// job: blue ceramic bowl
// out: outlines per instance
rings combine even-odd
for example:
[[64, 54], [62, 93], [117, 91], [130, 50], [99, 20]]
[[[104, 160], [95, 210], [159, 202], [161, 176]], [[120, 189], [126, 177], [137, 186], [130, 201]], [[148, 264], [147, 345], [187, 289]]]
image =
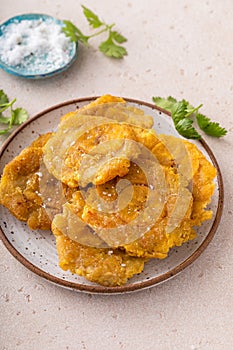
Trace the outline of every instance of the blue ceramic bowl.
[[[63, 64], [57, 68], [53, 70], [46, 71], [38, 70], [37, 66], [33, 67], [30, 64], [30, 69], [27, 69], [26, 65], [21, 65], [13, 66], [9, 65], [2, 61], [1, 56], [0, 57], [0, 68], [1, 68], [8, 73], [12, 74], [16, 76], [25, 78], [30, 79], [38, 79], [50, 77], [58, 74], [68, 69], [72, 64], [76, 60], [78, 52], [78, 43], [71, 42], [68, 54], [69, 58], [68, 63]], [[4, 33], [5, 29], [12, 23], [19, 23], [25, 20], [33, 21], [38, 20], [53, 22], [61, 26], [65, 26], [62, 21], [48, 15], [42, 14], [22, 14], [24, 15], [19, 15], [11, 18], [7, 20], [7, 21], [0, 25], [0, 38]], [[46, 57], [43, 58], [46, 60]]]

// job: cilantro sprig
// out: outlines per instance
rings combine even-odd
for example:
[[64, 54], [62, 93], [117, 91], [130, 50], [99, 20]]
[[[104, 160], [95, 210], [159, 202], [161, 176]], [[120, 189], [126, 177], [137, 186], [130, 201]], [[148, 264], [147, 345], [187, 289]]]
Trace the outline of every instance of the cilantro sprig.
[[107, 24], [103, 21], [92, 11], [86, 7], [82, 5], [84, 15], [86, 18], [90, 26], [94, 29], [102, 28], [90, 35], [86, 35], [70, 21], [66, 20], [63, 21], [64, 25], [63, 30], [67, 37], [69, 37], [71, 41], [76, 42], [78, 41], [87, 46], [89, 45], [89, 40], [96, 36], [106, 32], [108, 35], [107, 39], [101, 42], [99, 46], [99, 50], [109, 57], [118, 58], [122, 58], [127, 54], [127, 50], [121, 44], [127, 41], [125, 37], [118, 32], [112, 29], [115, 25], [115, 23], [111, 24]]
[[[26, 121], [28, 117], [28, 115], [27, 111], [23, 108], [18, 108], [14, 109], [13, 106], [16, 101], [16, 98], [10, 101], [8, 97], [3, 90], [0, 90], [0, 124], [3, 124], [8, 126], [4, 129], [0, 129], [0, 135], [6, 134], [7, 133], [11, 130], [14, 125], [19, 125]], [[10, 116], [6, 116], [5, 113], [6, 110], [10, 110]]]
[[222, 137], [227, 134], [227, 130], [219, 125], [217, 122], [213, 122], [207, 117], [199, 112], [199, 110], [203, 105], [201, 104], [197, 107], [193, 107], [188, 101], [184, 100], [178, 101], [170, 96], [166, 98], [156, 97], [152, 97], [153, 102], [158, 106], [167, 111], [170, 112], [176, 129], [179, 134], [188, 139], [201, 139], [202, 136], [199, 133], [193, 126], [194, 120], [196, 119], [198, 125], [201, 130], [208, 135], [215, 137]]

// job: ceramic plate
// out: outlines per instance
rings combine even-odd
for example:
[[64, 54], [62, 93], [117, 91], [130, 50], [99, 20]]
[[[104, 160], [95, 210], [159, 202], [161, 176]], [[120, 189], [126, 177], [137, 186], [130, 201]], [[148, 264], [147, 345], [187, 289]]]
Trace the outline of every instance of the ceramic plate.
[[[6, 63], [3, 59], [0, 53], [0, 67], [8, 73], [24, 78], [31, 79], [38, 79], [50, 77], [58, 74], [68, 69], [75, 60], [76, 60], [78, 52], [78, 43], [70, 42], [66, 52], [67, 56], [65, 60], [58, 64], [56, 64], [56, 69], [50, 66], [52, 62], [50, 62], [47, 54], [39, 55], [38, 53], [31, 56], [30, 55], [26, 56], [23, 60], [23, 64], [19, 64], [15, 66]], [[64, 26], [63, 22], [55, 18], [48, 15], [42, 14], [37, 14], [34, 13], [30, 14], [24, 14], [10, 18], [7, 21], [0, 25], [0, 38], [2, 37], [7, 29], [7, 27], [13, 23], [18, 24], [24, 21], [39, 21], [43, 22], [54, 23], [60, 26]]]
[[[145, 264], [145, 269], [141, 274], [137, 275], [130, 279], [126, 285], [118, 287], [106, 287], [95, 284], [88, 281], [83, 278], [64, 271], [59, 268], [57, 254], [55, 244], [55, 240], [51, 232], [43, 231], [33, 231], [29, 230], [26, 224], [17, 220], [10, 214], [8, 210], [1, 206], [0, 211], [0, 235], [5, 245], [13, 256], [29, 269], [38, 275], [60, 286], [66, 287], [78, 291], [83, 291], [91, 293], [106, 293], [104, 294], [130, 292], [154, 286], [167, 280], [181, 271], [191, 264], [203, 251], [207, 246], [214, 235], [219, 224], [222, 212], [223, 202], [223, 189], [222, 178], [219, 167], [213, 154], [207, 144], [203, 140], [196, 143], [201, 150], [217, 169], [216, 187], [210, 207], [213, 211], [213, 219], [204, 223], [198, 230], [198, 237], [194, 240], [171, 250], [168, 257], [163, 260], [151, 260]], [[24, 148], [30, 144], [39, 135], [56, 129], [58, 123], [61, 116], [82, 106], [97, 98], [91, 97], [66, 102], [48, 109], [29, 120], [15, 131], [2, 147], [0, 154], [0, 173], [2, 173], [4, 166]], [[163, 133], [178, 136], [175, 131], [170, 116], [160, 109], [151, 104], [131, 99], [126, 99], [129, 104], [143, 109], [145, 113], [154, 117], [155, 127], [158, 133]]]

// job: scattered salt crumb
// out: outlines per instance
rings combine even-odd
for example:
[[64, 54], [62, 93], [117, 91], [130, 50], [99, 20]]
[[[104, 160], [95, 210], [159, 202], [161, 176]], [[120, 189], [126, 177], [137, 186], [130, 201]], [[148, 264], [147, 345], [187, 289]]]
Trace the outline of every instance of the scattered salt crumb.
[[42, 175], [42, 172], [36, 172], [35, 174], [39, 176], [37, 177], [42, 177], [43, 173]]
[[102, 211], [101, 205], [99, 203], [97, 206], [98, 211]]

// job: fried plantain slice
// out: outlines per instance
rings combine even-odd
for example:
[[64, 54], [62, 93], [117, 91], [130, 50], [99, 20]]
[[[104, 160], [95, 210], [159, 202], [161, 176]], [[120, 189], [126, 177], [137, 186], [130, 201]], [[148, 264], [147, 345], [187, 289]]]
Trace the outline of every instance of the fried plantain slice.
[[192, 210], [192, 202], [190, 202], [190, 207], [187, 211], [181, 222], [177, 226], [171, 233], [166, 233], [167, 223], [168, 225], [168, 218], [166, 210], [153, 227], [149, 231], [144, 234], [144, 236], [133, 242], [124, 246], [124, 248], [129, 255], [147, 258], [154, 258], [163, 259], [167, 257], [170, 249], [176, 246], [180, 246], [184, 243], [195, 238], [196, 234], [191, 225], [190, 217]]
[[[186, 187], [181, 186], [182, 193], [178, 193], [179, 181], [174, 181], [174, 175], [168, 172], [169, 176], [168, 183], [174, 186], [166, 206], [166, 210], [163, 215], [153, 228], [141, 238], [134, 242], [124, 247], [128, 254], [135, 256], [151, 258], [157, 258], [161, 259], [166, 258], [170, 249], [175, 246], [179, 246], [186, 242], [195, 238], [197, 234], [192, 227], [199, 225], [206, 220], [212, 219], [212, 211], [206, 209], [207, 204], [209, 203], [213, 194], [215, 186], [213, 180], [216, 175], [216, 170], [210, 162], [205, 157], [199, 149], [193, 143], [178, 139], [176, 141], [172, 140], [173, 145], [179, 149], [178, 153], [173, 149], [178, 167], [181, 172], [181, 178], [185, 177], [185, 181], [190, 180], [192, 181], [187, 185], [190, 190], [188, 194]], [[188, 153], [188, 157], [185, 164], [184, 157], [179, 158], [180, 148], [179, 141], [184, 144]], [[173, 222], [173, 230], [168, 233], [168, 229], [171, 218]], [[187, 164], [191, 161], [191, 169], [189, 163], [188, 167]], [[173, 209], [178, 207], [178, 212]], [[185, 201], [182, 208], [182, 201]], [[183, 211], [186, 207], [186, 212]], [[191, 193], [192, 198], [189, 197]]]
[[[106, 123], [93, 128], [90, 128], [78, 138], [74, 144], [68, 149], [66, 154], [65, 165], [68, 169], [73, 171], [73, 181], [84, 187], [89, 183], [102, 184], [112, 179], [117, 176], [124, 176], [128, 171], [131, 157], [137, 157], [140, 152], [140, 148], [137, 144], [134, 134], [134, 127], [128, 124], [114, 123]], [[66, 178], [63, 174], [62, 181], [66, 183]]]
[[110, 287], [111, 286], [117, 286], [124, 285], [128, 279], [143, 271], [145, 260], [144, 258], [138, 258], [132, 257], [123, 251], [118, 249], [107, 249], [91, 247], [79, 244], [61, 233], [53, 223], [52, 228], [53, 234], [55, 235], [60, 267], [64, 270], [69, 270], [74, 273], [84, 277], [90, 281], [95, 282], [101, 285]]
[[123, 123], [117, 123], [106, 118], [102, 117], [88, 116], [80, 116], [77, 118], [73, 115], [62, 123], [56, 133], [46, 145], [44, 149], [44, 161], [49, 172], [61, 181], [70, 187], [85, 186], [91, 182], [97, 185], [109, 181], [116, 176], [124, 176], [128, 171], [132, 158], [135, 159], [142, 153], [142, 146], [147, 149], [152, 148], [155, 144], [160, 142], [153, 130], [147, 130], [137, 126]]
[[18, 220], [25, 221], [31, 229], [41, 229], [46, 230], [50, 229], [51, 222], [46, 212], [42, 206], [43, 204], [39, 187], [39, 172], [42, 156], [43, 155], [42, 148], [50, 138], [52, 134], [48, 133], [49, 134], [42, 135], [28, 147], [24, 149], [21, 153], [5, 166], [0, 184], [0, 203], [10, 210], [10, 211]]
[[145, 128], [152, 128], [153, 124], [153, 117], [149, 116], [150, 115], [145, 115], [144, 111], [138, 108], [131, 106], [127, 106], [126, 102], [124, 99], [110, 95], [103, 95], [87, 105], [81, 108], [74, 112], [70, 112], [61, 118], [61, 122], [67, 119], [74, 114], [78, 117], [78, 115], [85, 115], [100, 116], [120, 122], [125, 122], [129, 124], [133, 124]]
[[[86, 186], [87, 182], [92, 180], [96, 184], [100, 184], [108, 181], [118, 175], [123, 176], [127, 173], [130, 163], [127, 158], [129, 153], [137, 155], [136, 146], [129, 145], [129, 143], [123, 142], [123, 139], [130, 139], [141, 142], [139, 136], [131, 138], [132, 131], [133, 125], [142, 127], [137, 132], [144, 140], [148, 139], [155, 141], [155, 132], [151, 130], [144, 131], [144, 128], [151, 128], [153, 125], [153, 118], [144, 114], [142, 110], [132, 106], [127, 106], [125, 101], [121, 98], [109, 95], [104, 95], [75, 112], [70, 112], [62, 118], [57, 132], [44, 149], [44, 161], [50, 173], [70, 187], [78, 187], [80, 175], [78, 174], [81, 161], [85, 164], [92, 163], [89, 172], [90, 180], [82, 176], [82, 186]], [[113, 155], [109, 159], [108, 152], [105, 157], [96, 152], [95, 157], [90, 153], [95, 146], [102, 154], [104, 149], [109, 148]], [[109, 123], [115, 122], [115, 129], [118, 123], [118, 130], [112, 131], [112, 127]], [[105, 147], [97, 147], [103, 142], [107, 142]], [[97, 162], [102, 170], [102, 176], [98, 170]], [[114, 135], [110, 138], [110, 134], [107, 129], [111, 130]], [[107, 141], [116, 139], [110, 145]], [[101, 135], [98, 133], [102, 127]], [[82, 145], [78, 146], [81, 141], [82, 138]], [[111, 168], [111, 173], [107, 170]], [[83, 141], [86, 136], [86, 142]], [[123, 128], [122, 124], [126, 125]], [[87, 156], [85, 161], [84, 157]]]
[[194, 201], [193, 206], [193, 210], [192, 215], [193, 225], [200, 226], [204, 221], [212, 218], [212, 210], [207, 210], [206, 208], [209, 203], [214, 192], [215, 186], [214, 181], [213, 181], [216, 176], [216, 170], [210, 162], [206, 159], [202, 153], [198, 149], [199, 155], [199, 166], [198, 170], [193, 178], [193, 192], [192, 190]]

